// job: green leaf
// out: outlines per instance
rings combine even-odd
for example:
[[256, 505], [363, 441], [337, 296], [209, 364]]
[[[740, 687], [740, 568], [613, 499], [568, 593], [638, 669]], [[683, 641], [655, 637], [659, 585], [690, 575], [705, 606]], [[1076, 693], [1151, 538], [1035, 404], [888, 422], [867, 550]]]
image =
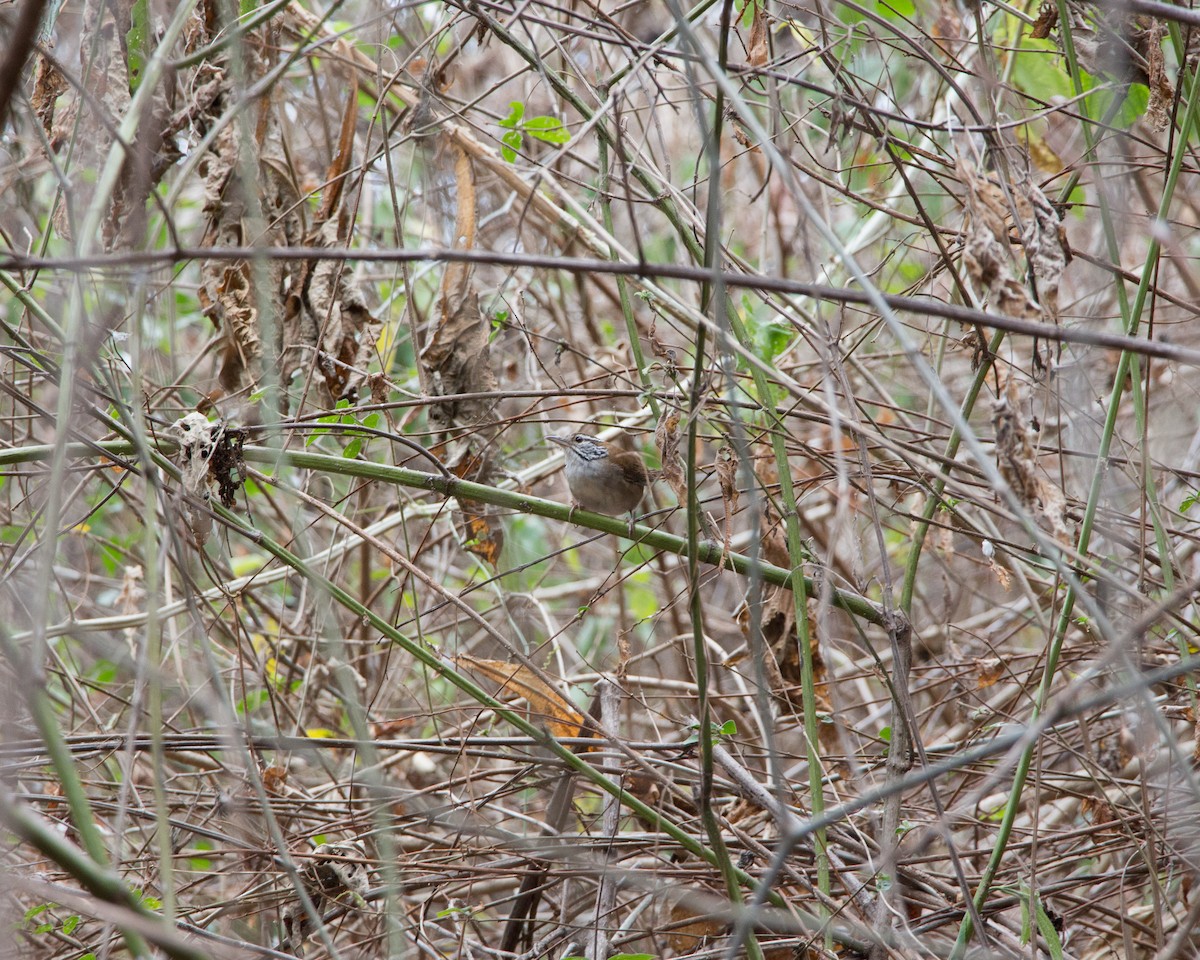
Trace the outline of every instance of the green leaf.
[[1063, 960], [1064, 956], [1062, 944], [1058, 933], [1052, 921], [1039, 902], [1037, 906], [1036, 914], [1039, 931], [1046, 942], [1052, 960]]
[[518, 130], [511, 130], [503, 135], [501, 139], [504, 145], [501, 150], [502, 156], [505, 161], [511, 163], [515, 162], [517, 155], [523, 144], [523, 134]]
[[116, 665], [111, 661], [102, 659], [97, 661], [88, 672], [89, 677], [96, 685], [103, 685], [111, 683], [116, 679], [117, 673]]
[[718, 731], [719, 735], [725, 737], [731, 737], [737, 734], [736, 720], [730, 719], [721, 725]]
[[1195, 491], [1187, 496], [1181, 503], [1179, 509], [1180, 513], [1187, 513], [1200, 499], [1200, 491]]
[[917, 15], [915, 4], [910, 0], [881, 0], [878, 4], [878, 12], [891, 21], [903, 23], [915, 19]]
[[377, 412], [370, 414], [363, 419], [362, 425], [370, 429], [376, 429], [381, 421], [381, 415]]
[[1014, 86], [1019, 90], [1041, 101], [1046, 101], [1058, 97], [1066, 99], [1074, 95], [1073, 82], [1064, 67], [1056, 45], [1051, 41], [1031, 38], [1023, 36], [1017, 51], [1013, 55], [1013, 63], [1011, 74]]
[[131, 93], [138, 89], [147, 61], [150, 11], [148, 0], [135, 0], [130, 9], [130, 30], [126, 33], [127, 67], [129, 88]]
[[[1132, 84], [1126, 89], [1116, 87], [1096, 90], [1086, 100], [1090, 113], [1094, 118], [1106, 120], [1113, 126], [1119, 129], [1126, 129], [1144, 115], [1149, 102], [1149, 88], [1142, 84]], [[1091, 87], [1096, 85], [1094, 80], [1084, 86]], [[1112, 119], [1107, 120], [1111, 111]]]
[[262, 689], [249, 694], [235, 705], [235, 711], [240, 715], [246, 715], [252, 713], [267, 703], [270, 697], [269, 691]]
[[886, 743], [890, 743], [892, 738], [892, 730], [890, 726], [885, 726], [880, 729], [878, 736], [880, 740]]
[[356, 459], [361, 451], [363, 442], [361, 437], [355, 437], [347, 444], [342, 453], [342, 457], [346, 459]]
[[532, 137], [541, 141], [554, 144], [564, 144], [570, 140], [570, 132], [558, 119], [548, 116], [539, 116], [532, 118], [523, 125], [522, 129]]
[[68, 917], [63, 921], [61, 929], [62, 933], [69, 936], [74, 930], [80, 921], [80, 917], [77, 915], [73, 915]]
[[507, 128], [514, 129], [520, 124], [524, 114], [525, 107], [523, 103], [518, 101], [512, 101], [510, 104], [510, 114], [504, 119], [499, 121], [499, 125]]

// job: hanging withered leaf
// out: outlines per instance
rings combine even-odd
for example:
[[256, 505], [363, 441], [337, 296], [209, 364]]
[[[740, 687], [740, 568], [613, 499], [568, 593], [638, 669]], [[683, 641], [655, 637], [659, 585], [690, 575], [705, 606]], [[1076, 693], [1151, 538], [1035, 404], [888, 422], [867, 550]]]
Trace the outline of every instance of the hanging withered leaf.
[[1058, 9], [1055, 3], [1046, 2], [1041, 5], [1038, 17], [1033, 26], [1030, 33], [1030, 39], [1047, 39], [1058, 22]]
[[[459, 497], [458, 501], [460, 510], [456, 518], [466, 549], [482, 559], [496, 570], [504, 545], [504, 530], [494, 507], [482, 502]], [[461, 479], [477, 483], [487, 483], [492, 473], [491, 460], [473, 452], [468, 446], [459, 451], [458, 459], [449, 465], [449, 470]]]
[[531, 722], [544, 724], [547, 730], [556, 738], [571, 738], [583, 735], [585, 718], [561, 693], [525, 666], [504, 661], [480, 659], [465, 654], [454, 658], [455, 664], [501, 684], [498, 697], [518, 697], [526, 700], [529, 708], [528, 715]]
[[1069, 543], [1071, 539], [1064, 520], [1065, 501], [1061, 491], [1044, 477], [1037, 461], [1034, 432], [1022, 416], [1016, 382], [1010, 379], [1007, 389], [993, 402], [993, 422], [997, 467], [1019, 501], [1043, 527], [1047, 527], [1059, 542]]
[[[990, 307], [998, 313], [1022, 319], [1042, 320], [1044, 311], [1052, 320], [1058, 316], [1058, 290], [1064, 270], [1070, 258], [1064, 230], [1057, 212], [1044, 193], [1026, 174], [1018, 180], [1003, 183], [998, 177], [980, 171], [974, 160], [974, 143], [966, 133], [955, 133], [956, 170], [966, 190], [964, 204], [968, 219], [963, 255], [968, 275], [987, 292]], [[1009, 221], [1016, 220], [1040, 304], [1016, 275], [1016, 263], [1009, 234]]]
[[747, 44], [747, 63], [752, 66], [762, 66], [766, 64], [769, 58], [768, 30], [766, 4], [754, 4], [750, 34]]
[[736, 451], [732, 444], [727, 441], [722, 443], [717, 452], [715, 463], [715, 470], [720, 486], [724, 507], [724, 542], [726, 551], [731, 550], [732, 519], [737, 509], [740, 492], [737, 485], [739, 461]]
[[1167, 73], [1162, 43], [1164, 26], [1161, 20], [1154, 18], [1150, 23], [1145, 33], [1144, 41], [1147, 79], [1150, 95], [1145, 115], [1147, 121], [1154, 130], [1161, 132], [1170, 125], [1170, 115], [1174, 94], [1174, 90]]
[[[759, 627], [766, 654], [763, 665], [773, 695], [799, 713], [803, 711], [802, 686], [803, 664], [796, 615], [796, 605], [793, 592], [783, 587], [773, 586], [764, 591], [759, 609]], [[824, 712], [832, 710], [827, 673], [820, 647], [818, 625], [810, 610], [808, 616], [808, 633], [812, 662], [815, 697], [818, 709]], [[744, 603], [735, 616], [752, 649], [754, 643], [751, 635], [752, 611], [748, 603]], [[809, 599], [810, 608], [816, 601]]]
[[727, 516], [731, 516], [736, 510], [740, 496], [740, 492], [737, 485], [739, 461], [735, 448], [729, 442], [725, 442], [718, 448], [715, 464], [715, 470], [720, 486]]
[[[491, 324], [481, 311], [478, 294], [473, 285], [469, 264], [449, 263], [445, 270], [437, 309], [438, 315], [436, 326], [420, 354], [420, 375], [423, 388], [431, 394], [441, 396], [472, 394], [474, 399], [443, 402], [429, 407], [429, 419], [436, 428], [445, 429], [458, 425], [476, 426], [492, 422], [497, 379], [491, 363], [490, 348]], [[468, 250], [474, 248], [477, 228], [476, 191], [472, 160], [460, 146], [453, 146], [457, 209], [453, 247], [457, 250]]]
[[660, 455], [661, 469], [661, 478], [668, 483], [680, 504], [685, 504], [689, 501], [685, 475], [679, 456], [681, 414], [672, 409], [664, 409], [656, 428], [655, 443]]

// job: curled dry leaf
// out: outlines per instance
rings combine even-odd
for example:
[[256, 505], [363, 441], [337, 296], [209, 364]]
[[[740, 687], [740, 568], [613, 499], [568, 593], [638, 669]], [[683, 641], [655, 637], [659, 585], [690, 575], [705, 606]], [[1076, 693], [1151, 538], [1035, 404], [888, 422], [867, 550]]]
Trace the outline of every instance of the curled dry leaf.
[[1063, 225], [1057, 212], [1042, 190], [1027, 177], [1013, 187], [1012, 196], [1020, 218], [1022, 240], [1028, 261], [1036, 281], [1038, 296], [1050, 319], [1058, 320], [1058, 291], [1064, 271], [1071, 258]]
[[722, 493], [726, 516], [730, 517], [736, 511], [740, 494], [737, 484], [737, 478], [739, 462], [736, 451], [732, 444], [724, 442], [717, 451], [715, 469]]
[[1011, 576], [1006, 568], [993, 559], [989, 564], [989, 568], [998, 583], [1007, 593], [1011, 588]]
[[266, 767], [261, 774], [264, 788], [267, 793], [277, 796], [283, 796], [287, 784], [288, 770], [286, 766], [276, 764]]
[[[261, 265], [217, 259], [203, 264], [200, 297], [203, 311], [223, 332], [220, 384], [226, 393], [254, 392], [264, 378], [264, 362], [278, 365], [274, 373], [281, 385], [317, 386], [320, 405], [329, 408], [342, 399], [356, 400], [373, 356], [381, 325], [371, 313], [345, 262], [339, 258], [296, 261], [274, 258]], [[357, 86], [351, 82], [347, 94], [337, 152], [325, 174], [326, 184], [312, 229], [306, 224], [304, 196], [296, 181], [305, 174], [295, 168], [273, 100], [264, 100], [256, 131], [258, 180], [248, 185], [238, 176], [240, 143], [234, 126], [222, 132], [200, 167], [205, 179], [205, 213], [210, 217], [203, 244], [214, 247], [258, 245], [283, 247], [304, 245], [339, 250], [347, 247], [351, 223], [343, 189], [352, 157], [358, 107]], [[255, 206], [260, 207], [267, 226], [252, 226], [249, 217]], [[259, 311], [265, 302], [277, 322], [265, 326]], [[256, 199], [245, 194], [249, 188], [257, 188]]]
[[[302, 265], [297, 285], [287, 299], [283, 336], [282, 373], [285, 383], [299, 372], [304, 373], [313, 359], [312, 381], [320, 389], [322, 406], [331, 407], [344, 398], [355, 403], [367, 373], [382, 326], [370, 312], [361, 288], [355, 283], [346, 262], [338, 259], [308, 260]], [[317, 227], [303, 240], [306, 246], [345, 250], [349, 243], [350, 221], [344, 202], [344, 185], [352, 158], [359, 103], [356, 71], [352, 72], [344, 110], [337, 152], [325, 175], [325, 187], [316, 217]]]
[[[802, 712], [802, 681], [803, 669], [799, 634], [796, 628], [796, 607], [793, 592], [785, 588], [773, 586], [764, 591], [759, 615], [762, 638], [767, 653], [763, 664], [772, 695], [798, 712]], [[812, 659], [815, 696], [818, 710], [828, 712], [832, 709], [827, 673], [820, 647], [818, 625], [809, 612], [808, 635]], [[748, 641], [748, 649], [754, 649], [750, 644], [751, 611], [748, 601], [737, 612], [736, 619]]]
[[736, 510], [740, 494], [737, 484], [737, 478], [739, 462], [735, 448], [729, 442], [725, 442], [718, 448], [715, 464], [715, 471], [720, 485], [724, 507], [724, 550], [731, 551], [732, 527], [732, 520]]
[[1011, 249], [1008, 222], [1014, 210], [1019, 223], [1022, 244], [1043, 306], [1051, 319], [1058, 316], [1057, 295], [1063, 272], [1070, 259], [1069, 249], [1058, 213], [1040, 188], [1026, 177], [1003, 188], [999, 180], [978, 171], [972, 159], [972, 146], [969, 137], [961, 134], [955, 136], [956, 166], [966, 190], [964, 201], [969, 220], [963, 259], [971, 278], [988, 292], [991, 307], [1002, 314], [1025, 319], [1042, 319], [1042, 309], [1015, 275], [1016, 262]]
[[1039, 10], [1039, 14], [1030, 32], [1030, 39], [1047, 39], [1058, 22], [1058, 8], [1056, 4], [1049, 2], [1043, 2]]
[[[262, 336], [259, 303], [268, 303], [274, 316], [286, 318], [284, 322], [273, 324], [274, 338], [269, 345], [271, 358], [281, 357], [284, 345], [286, 319], [292, 311], [285, 301], [284, 290], [299, 290], [302, 264], [273, 258], [262, 265], [216, 258], [202, 264], [199, 297], [203, 312], [222, 332], [222, 361], [218, 379], [227, 394], [257, 390], [263, 376], [263, 365], [268, 355]], [[256, 241], [268, 246], [290, 246], [300, 243], [305, 233], [299, 192], [289, 175], [274, 111], [268, 111], [259, 159], [258, 198], [268, 222], [264, 231], [252, 236], [247, 221], [250, 205], [244, 181], [237, 176], [239, 143], [235, 126], [224, 129], [199, 167], [205, 178], [204, 211], [209, 219], [202, 245], [208, 247], [237, 247]], [[306, 353], [311, 360], [312, 351], [290, 351], [292, 363], [299, 363], [295, 355]], [[280, 381], [286, 385], [291, 377], [279, 369]], [[315, 327], [308, 337], [315, 343]]]
[[[459, 497], [460, 510], [456, 518], [466, 549], [480, 557], [496, 570], [504, 545], [504, 531], [495, 507], [480, 502]], [[462, 479], [477, 483], [488, 483], [493, 473], [493, 465], [490, 459], [475, 453], [468, 447], [464, 447], [455, 462], [448, 465], [449, 470]]]
[[986, 689], [998, 682], [1005, 672], [1005, 664], [999, 657], [977, 658], [975, 662], [976, 678], [976, 688], [981, 689]]
[[34, 111], [48, 136], [53, 136], [54, 118], [58, 98], [68, 90], [68, 82], [61, 72], [45, 57], [37, 56], [34, 78], [34, 89], [30, 99]]
[[1164, 55], [1162, 47], [1163, 25], [1162, 20], [1152, 19], [1147, 29], [1145, 38], [1147, 83], [1150, 94], [1145, 116], [1147, 123], [1155, 130], [1161, 132], [1169, 126], [1174, 93], [1174, 89], [1167, 75]]
[[676, 411], [668, 408], [663, 411], [656, 428], [655, 441], [660, 456], [661, 468], [661, 479], [668, 483], [680, 504], [686, 504], [688, 500], [688, 492], [686, 486], [686, 479], [679, 454], [681, 415]]
[[475, 658], [468, 655], [454, 657], [455, 664], [501, 684], [500, 697], [515, 696], [525, 699], [529, 706], [529, 715], [531, 722], [544, 724], [548, 731], [558, 739], [581, 736], [586, 719], [564, 696], [524, 665], [501, 661]]
[[[110, 4], [88, 3], [83, 5], [79, 36], [99, 39], [94, 43], [79, 44], [80, 75], [88, 78], [87, 97], [76, 93], [62, 110], [57, 111], [49, 138], [52, 149], [61, 154], [69, 149], [72, 174], [102, 169], [114, 143], [114, 134], [122, 119], [128, 114], [131, 98], [127, 60], [121, 45], [112, 39], [125, 33], [117, 19], [118, 7]], [[106, 250], [119, 233], [125, 207], [121, 184], [117, 184], [101, 227], [102, 243]], [[70, 208], [79, 198], [87, 196], [87, 190], [67, 191], [62, 204], [55, 206], [54, 227], [61, 239], [71, 239], [73, 219]]]
[[750, 35], [747, 44], [747, 63], [752, 66], [762, 66], [767, 63], [769, 56], [768, 29], [766, 3], [754, 4]]
[[[357, 402], [360, 388], [366, 379], [382, 325], [370, 312], [361, 289], [353, 280], [346, 264], [336, 258], [310, 262], [306, 297], [289, 299], [296, 311], [291, 336], [285, 331], [285, 341], [290, 347], [302, 342], [309, 350], [288, 352], [295, 356], [315, 356], [317, 361], [312, 380], [320, 387], [323, 405], [332, 407], [341, 399]], [[340, 218], [336, 217], [321, 227], [317, 234], [309, 240], [309, 245], [341, 249], [347, 245], [339, 227]], [[291, 377], [293, 364], [285, 361], [284, 373]]]
[[729, 925], [727, 920], [707, 912], [700, 904], [717, 900], [711, 892], [706, 897], [680, 898], [671, 908], [669, 922], [665, 930], [669, 947], [675, 956], [683, 956], [711, 946], [713, 941], [728, 933]]
[[964, 248], [964, 260], [970, 277], [988, 293], [991, 307], [1001, 314], [1026, 319], [1040, 319], [1042, 313], [1021, 282], [1016, 279], [1013, 271], [1014, 263], [1008, 236], [1008, 209], [1004, 192], [996, 181], [977, 172], [966, 147], [958, 149], [956, 166], [966, 188], [965, 205], [969, 220]]
[[[477, 398], [436, 404], [429, 411], [430, 422], [444, 430], [457, 425], [477, 426], [491, 420], [496, 398], [485, 396], [496, 390], [497, 382], [490, 356], [490, 324], [481, 312], [477, 293], [472, 286], [470, 267], [466, 264], [452, 263], [447, 266], [443, 279], [436, 327], [420, 354], [422, 382], [430, 393], [439, 396], [471, 394]], [[473, 248], [476, 229], [476, 193], [472, 163], [465, 151], [455, 145], [455, 179], [457, 190], [457, 208], [454, 249]]]
[[1022, 505], [1062, 543], [1070, 542], [1070, 536], [1064, 521], [1065, 502], [1061, 492], [1043, 476], [1038, 464], [1034, 447], [1034, 433], [1021, 414], [1015, 381], [1010, 381], [1008, 389], [993, 402], [993, 425], [998, 469]]

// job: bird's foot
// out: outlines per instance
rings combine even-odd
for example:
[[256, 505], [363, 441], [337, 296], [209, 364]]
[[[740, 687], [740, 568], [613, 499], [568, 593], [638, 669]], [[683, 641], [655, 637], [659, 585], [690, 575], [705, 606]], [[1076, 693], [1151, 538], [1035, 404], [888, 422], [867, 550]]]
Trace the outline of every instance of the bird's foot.
[[630, 540], [637, 540], [636, 526], [638, 518], [632, 510], [629, 514], [627, 533]]

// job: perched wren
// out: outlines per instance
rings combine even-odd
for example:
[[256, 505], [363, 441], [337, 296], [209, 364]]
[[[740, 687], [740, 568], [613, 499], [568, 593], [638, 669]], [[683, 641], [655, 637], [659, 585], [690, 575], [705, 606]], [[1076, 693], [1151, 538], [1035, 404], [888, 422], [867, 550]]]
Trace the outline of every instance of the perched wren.
[[548, 436], [548, 440], [565, 448], [565, 471], [568, 484], [575, 506], [587, 510], [614, 516], [632, 512], [643, 499], [650, 481], [650, 475], [640, 454], [621, 450], [595, 437], [583, 433], [568, 437]]

